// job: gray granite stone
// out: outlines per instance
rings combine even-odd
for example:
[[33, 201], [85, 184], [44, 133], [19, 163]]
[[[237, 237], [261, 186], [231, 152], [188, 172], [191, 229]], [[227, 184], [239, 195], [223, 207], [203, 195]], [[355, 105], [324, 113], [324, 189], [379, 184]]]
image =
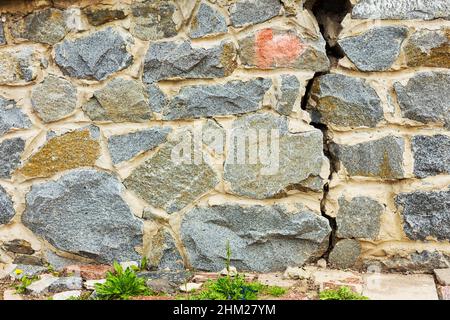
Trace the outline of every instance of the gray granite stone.
[[37, 235], [42, 237], [58, 249], [90, 258], [103, 263], [110, 263], [114, 261], [121, 261], [140, 260], [135, 248], [142, 245], [142, 222], [134, 216], [121, 195], [123, 188], [122, 184], [111, 174], [91, 169], [82, 169], [70, 171], [57, 180], [34, 185], [26, 196], [26, 209], [22, 217], [22, 222]]
[[155, 236], [154, 235], [151, 241], [151, 250], [149, 258], [149, 263], [151, 267], [160, 270], [180, 271], [185, 269], [184, 266], [183, 259], [176, 246], [174, 239], [170, 233], [166, 228], [160, 228]]
[[231, 249], [231, 264], [241, 271], [254, 271], [259, 272], [280, 271], [291, 265], [300, 266], [321, 256], [327, 249], [329, 236], [331, 229], [326, 218], [299, 206], [299, 209], [291, 210], [279, 205], [269, 206], [256, 205], [250, 206], [242, 206], [235, 204], [228, 204], [209, 207], [196, 207], [189, 211], [183, 218], [181, 226], [181, 235], [190, 264], [196, 269], [218, 272], [223, 269], [226, 259], [226, 247], [228, 241]]
[[151, 84], [147, 86], [147, 91], [149, 98], [149, 104], [151, 108], [154, 112], [161, 113], [166, 106], [169, 102], [169, 100], [162, 90], [155, 84]]
[[167, 106], [163, 114], [163, 119], [168, 120], [187, 119], [213, 116], [245, 113], [261, 109], [264, 96], [269, 89], [272, 83], [270, 79], [256, 78], [256, 79], [245, 81], [236, 80], [228, 82], [224, 84], [204, 85], [196, 85], [183, 87]]
[[395, 136], [388, 136], [380, 139], [364, 142], [353, 145], [344, 145], [332, 144], [329, 149], [333, 155], [346, 170], [349, 176], [379, 177], [385, 179], [402, 179], [405, 175], [403, 165], [404, 142], [403, 138]]
[[55, 61], [64, 73], [72, 77], [83, 79], [103, 80], [110, 75], [131, 65], [134, 57], [126, 50], [131, 39], [122, 35], [118, 29], [108, 28], [71, 40], [66, 40], [59, 44], [55, 45]]
[[111, 136], [108, 140], [108, 147], [113, 163], [116, 164], [130, 159], [143, 152], [153, 149], [162, 143], [165, 142], [168, 134], [172, 130], [168, 127], [157, 127], [146, 130], [144, 130], [122, 135], [117, 135]]
[[31, 123], [27, 115], [22, 112], [21, 109], [16, 106], [16, 101], [8, 99], [4, 97], [0, 96], [0, 136], [11, 131], [15, 129], [25, 129], [30, 127]]
[[252, 0], [238, 0], [229, 7], [230, 18], [232, 25], [236, 27], [240, 27], [249, 24], [255, 24], [263, 22], [268, 20], [278, 15], [282, 6], [280, 0], [260, 0], [256, 1]]
[[0, 143], [0, 179], [7, 179], [11, 178], [12, 173], [18, 168], [21, 162], [21, 156], [24, 150], [25, 146], [25, 141], [20, 138], [11, 138]]
[[412, 139], [412, 148], [414, 159], [414, 173], [418, 178], [423, 178], [440, 174], [450, 174], [450, 137], [443, 135], [437, 135], [433, 136], [414, 136]]
[[292, 111], [295, 103], [300, 94], [299, 90], [300, 88], [300, 83], [297, 77], [293, 75], [281, 75], [281, 82], [278, 95], [277, 103], [275, 108], [280, 114], [288, 116]]
[[330, 253], [328, 260], [331, 266], [341, 269], [345, 269], [353, 267], [356, 264], [361, 253], [361, 246], [359, 241], [351, 239], [345, 239], [337, 242], [334, 247]]
[[416, 191], [409, 193], [401, 193], [394, 199], [402, 214], [403, 220], [403, 228], [408, 238], [412, 240], [425, 240], [428, 236], [440, 240], [450, 240], [450, 191]]
[[0, 50], [0, 85], [25, 85], [36, 79], [36, 78], [41, 67], [40, 63], [39, 54], [36, 50], [36, 48], [31, 46], [21, 46], [19, 47], [5, 47]]
[[375, 127], [384, 117], [381, 101], [375, 90], [362, 79], [338, 74], [327, 74], [314, 79], [309, 101], [306, 109], [311, 113], [312, 122], [345, 127]]
[[8, 223], [14, 216], [15, 212], [11, 198], [6, 191], [1, 185], [0, 187], [0, 225]]
[[356, 66], [360, 71], [383, 71], [388, 70], [397, 59], [399, 55], [401, 46], [408, 33], [408, 29], [405, 27], [388, 26], [386, 27], [375, 27], [359, 35], [345, 38], [338, 41], [345, 54]]
[[198, 11], [192, 20], [189, 35], [192, 38], [200, 38], [205, 36], [218, 34], [221, 33], [225, 33], [228, 31], [227, 24], [225, 18], [221, 12], [215, 9], [210, 5], [205, 2], [202, 2], [199, 7]]
[[236, 60], [236, 50], [234, 44], [228, 41], [221, 42], [220, 45], [214, 46], [208, 49], [192, 47], [190, 41], [171, 41], [167, 42], [157, 42], [151, 43], [145, 57], [144, 66], [143, 82], [152, 83], [161, 80], [179, 78], [187, 79], [192, 78], [216, 78], [228, 76], [233, 72], [237, 65]]

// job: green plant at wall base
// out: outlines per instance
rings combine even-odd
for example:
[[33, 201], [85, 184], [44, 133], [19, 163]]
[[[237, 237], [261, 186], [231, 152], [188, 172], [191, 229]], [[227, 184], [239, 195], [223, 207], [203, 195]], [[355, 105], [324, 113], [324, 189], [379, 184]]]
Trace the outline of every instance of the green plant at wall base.
[[351, 289], [345, 286], [342, 286], [337, 289], [330, 289], [320, 292], [319, 296], [320, 300], [369, 300], [369, 298], [361, 295], [352, 291]]
[[283, 295], [287, 292], [287, 289], [285, 288], [280, 287], [276, 286], [263, 286], [261, 290], [260, 289], [260, 294], [265, 295], [276, 297], [279, 297]]
[[139, 278], [131, 268], [124, 269], [116, 262], [114, 262], [114, 272], [108, 272], [105, 283], [101, 284], [96, 284], [95, 288], [98, 298], [104, 300], [125, 300], [132, 296], [147, 295], [152, 294], [146, 285], [145, 279]]
[[25, 275], [23, 275], [21, 279], [19, 284], [14, 286], [17, 294], [23, 294], [25, 293], [28, 286], [35, 281], [39, 280], [39, 278], [38, 276], [34, 276], [30, 278], [29, 278]]
[[145, 256], [143, 256], [141, 260], [139, 268], [140, 268], [140, 271], [144, 271], [147, 270], [148, 266], [148, 258]]

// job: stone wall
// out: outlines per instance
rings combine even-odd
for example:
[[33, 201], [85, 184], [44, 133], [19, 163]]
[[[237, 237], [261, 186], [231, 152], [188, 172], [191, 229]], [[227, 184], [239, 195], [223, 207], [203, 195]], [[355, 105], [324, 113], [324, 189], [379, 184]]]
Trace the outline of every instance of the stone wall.
[[[450, 89], [449, 56], [450, 4], [444, 0], [384, 0], [338, 1], [328, 8], [325, 1], [273, 0], [44, 1], [1, 1], [0, 48], [0, 264], [12, 263], [65, 265], [76, 261], [108, 263], [148, 257], [153, 268], [216, 270], [223, 268], [228, 241], [233, 252], [232, 264], [239, 269], [266, 272], [315, 261], [323, 256], [337, 268], [378, 266], [388, 270], [428, 270], [450, 264]], [[259, 145], [264, 132], [266, 142], [272, 142], [277, 167], [268, 169]], [[234, 143], [243, 133], [246, 140], [241, 146]], [[245, 162], [235, 161], [242, 151]], [[174, 155], [182, 155], [180, 162], [174, 161]]]

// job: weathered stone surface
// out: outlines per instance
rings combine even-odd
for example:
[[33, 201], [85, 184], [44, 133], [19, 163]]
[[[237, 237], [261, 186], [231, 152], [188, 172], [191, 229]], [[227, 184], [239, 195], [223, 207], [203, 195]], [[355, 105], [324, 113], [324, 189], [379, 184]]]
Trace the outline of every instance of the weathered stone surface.
[[123, 135], [119, 135], [111, 136], [108, 140], [108, 146], [113, 163], [116, 164], [130, 159], [143, 152], [153, 149], [159, 145], [166, 141], [167, 136], [171, 130], [169, 127], [156, 127], [149, 129], [135, 132]]
[[147, 93], [143, 85], [139, 82], [135, 80], [129, 80], [121, 78], [116, 78], [109, 82], [105, 87], [94, 92], [93, 97], [83, 107], [83, 109], [90, 119], [95, 121], [134, 122], [142, 122], [152, 118], [152, 111], [149, 106]]
[[450, 128], [450, 73], [432, 72], [419, 73], [410, 78], [408, 82], [405, 86], [398, 82], [394, 84], [394, 86], [403, 117], [424, 123], [435, 122], [444, 122], [446, 126]]
[[361, 246], [359, 241], [351, 239], [345, 239], [337, 242], [334, 247], [330, 253], [328, 260], [331, 265], [337, 268], [345, 269], [353, 267], [357, 261], [360, 255], [361, 251]]
[[428, 237], [436, 238], [439, 240], [450, 240], [450, 191], [441, 191], [431, 192], [417, 191], [415, 192], [398, 194], [395, 200], [403, 216], [403, 229], [409, 239], [414, 240], [424, 240]]
[[31, 255], [35, 252], [28, 241], [21, 239], [13, 239], [15, 240], [8, 241], [4, 243], [3, 242], [2, 248], [7, 251], [14, 253]]
[[[230, 140], [233, 144], [228, 146], [227, 151], [224, 170], [224, 180], [229, 183], [230, 191], [235, 194], [257, 199], [271, 198], [284, 193], [288, 190], [292, 189], [311, 188], [316, 191], [321, 191], [324, 182], [320, 175], [323, 166], [329, 163], [323, 153], [322, 142], [323, 136], [319, 130], [293, 134], [288, 131], [288, 120], [284, 117], [279, 117], [269, 114], [256, 114], [242, 117], [234, 121], [230, 135]], [[268, 137], [273, 135], [273, 129], [279, 137], [274, 136], [270, 139], [276, 139], [279, 147], [274, 147], [275, 143], [270, 140], [264, 140], [264, 133]], [[314, 188], [310, 183], [312, 179], [318, 179], [320, 183]], [[263, 148], [267, 148], [267, 157], [260, 157]], [[259, 143], [260, 156], [256, 151]], [[251, 139], [252, 135], [256, 135], [257, 139]]]
[[21, 155], [24, 150], [25, 146], [25, 141], [20, 138], [12, 138], [4, 141], [0, 143], [0, 178], [9, 179], [14, 171], [20, 164]]
[[183, 87], [175, 97], [169, 103], [163, 113], [163, 118], [167, 120], [187, 119], [194, 118], [234, 114], [241, 114], [261, 109], [264, 96], [271, 86], [272, 82], [270, 79], [257, 78], [245, 82], [240, 80], [230, 81], [224, 84], [204, 85], [196, 85]]
[[378, 270], [386, 272], [411, 272], [432, 273], [433, 270], [437, 268], [446, 268], [450, 267], [450, 257], [443, 254], [437, 251], [429, 251], [425, 250], [420, 252], [415, 252], [407, 256], [401, 255], [390, 256], [381, 260], [373, 260], [369, 259], [363, 262], [368, 268], [372, 268], [376, 267]]
[[124, 182], [125, 186], [153, 206], [158, 208], [162, 208], [171, 213], [179, 210], [206, 193], [212, 189], [217, 185], [218, 181], [216, 174], [208, 163], [203, 162], [199, 164], [191, 163], [178, 163], [172, 159], [172, 152], [178, 152], [174, 148], [178, 145], [172, 142], [166, 144], [154, 155], [133, 171], [130, 175]]
[[192, 48], [190, 41], [171, 41], [169, 42], [155, 42], [151, 44], [145, 56], [143, 80], [147, 83], [153, 83], [160, 80], [179, 78], [215, 78], [228, 76], [233, 72], [237, 65], [236, 58], [236, 50], [234, 44], [228, 41], [224, 41], [219, 45], [207, 49], [203, 48]]
[[63, 11], [53, 8], [48, 8], [35, 11], [23, 17], [18, 18], [17, 20], [13, 22], [10, 28], [11, 34], [16, 38], [20, 38], [30, 40], [36, 42], [40, 42], [53, 45], [63, 39], [69, 30], [66, 24], [66, 17]]
[[400, 48], [408, 33], [408, 29], [404, 27], [388, 26], [386, 27], [375, 27], [359, 35], [345, 38], [338, 41], [345, 54], [356, 66], [360, 71], [384, 71], [389, 69], [399, 56]]
[[441, 30], [425, 30], [427, 29], [416, 31], [408, 40], [403, 49], [405, 56], [407, 65], [411, 67], [429, 67], [450, 68], [450, 60], [447, 55], [450, 51], [450, 28], [444, 28]]
[[73, 276], [69, 276], [71, 277], [61, 277], [59, 278], [48, 287], [48, 291], [53, 293], [65, 291], [70, 290], [79, 290], [83, 288], [83, 281], [81, 277]]
[[146, 282], [146, 284], [153, 292], [158, 293], [168, 294], [172, 294], [176, 292], [177, 286], [175, 283], [171, 282], [166, 279], [157, 279], [151, 280], [151, 279]]
[[36, 265], [40, 266], [44, 265], [44, 263], [41, 257], [37, 256], [28, 255], [16, 254], [14, 259], [13, 262], [15, 264], [32, 265]]
[[149, 258], [149, 262], [150, 266], [159, 270], [172, 270], [170, 271], [185, 270], [183, 260], [177, 248], [174, 240], [172, 236], [169, 231], [162, 227], [152, 239], [151, 244], [151, 250]]
[[295, 29], [287, 30], [266, 28], [258, 30], [239, 40], [239, 56], [242, 64], [247, 67], [262, 69], [289, 68], [300, 70], [309, 70], [317, 72], [322, 71], [328, 71], [330, 64], [325, 49], [325, 41], [319, 33], [315, 39], [298, 34]]
[[324, 270], [318, 270], [312, 273], [312, 280], [315, 286], [319, 286], [319, 291], [330, 289], [334, 289], [335, 290], [343, 286], [350, 288], [353, 292], [361, 293], [363, 288], [363, 280], [360, 274], [348, 271], [337, 270], [329, 269]]
[[52, 300], [60, 301], [63, 300], [68, 300], [72, 298], [78, 298], [81, 296], [82, 292], [81, 290], [68, 290], [70, 291], [66, 291], [58, 293], [54, 295], [53, 294]]
[[231, 262], [238, 270], [244, 270], [261, 272], [278, 271], [284, 270], [287, 265], [301, 265], [308, 261], [319, 257], [326, 250], [331, 229], [326, 218], [301, 207], [293, 211], [279, 205], [269, 206], [242, 206], [230, 204], [210, 207], [196, 207], [189, 211], [183, 218], [181, 226], [181, 236], [186, 249], [189, 262], [195, 269], [211, 271], [219, 271], [223, 268], [226, 258], [226, 245], [229, 240], [232, 253]]
[[362, 238], [375, 240], [377, 238], [380, 228], [380, 219], [381, 215], [384, 211], [383, 205], [376, 201], [368, 197], [359, 196], [354, 198], [350, 201], [346, 201], [344, 197], [339, 198], [339, 210], [336, 217], [337, 227], [337, 236], [341, 238]]
[[83, 11], [87, 18], [89, 23], [92, 25], [97, 26], [111, 21], [124, 19], [126, 16], [124, 10], [120, 9], [100, 8], [96, 8], [86, 7]]
[[54, 75], [48, 75], [43, 82], [33, 87], [32, 91], [31, 100], [33, 108], [44, 122], [53, 122], [64, 118], [71, 114], [75, 110], [77, 101], [77, 90], [69, 81]]
[[446, 268], [444, 269], [436, 269], [435, 268], [434, 273], [439, 284], [443, 285], [444, 286], [450, 286], [450, 268]]
[[345, 145], [331, 144], [330, 150], [334, 156], [346, 170], [349, 176], [354, 176], [379, 177], [386, 179], [402, 179], [405, 175], [403, 165], [404, 142], [403, 138], [395, 136], [389, 136], [376, 140], [360, 143], [353, 145]]
[[50, 250], [45, 250], [45, 262], [49, 265], [55, 270], [59, 272], [63, 270], [66, 267], [74, 264], [78, 261], [71, 259], [58, 255]]
[[6, 191], [1, 185], [0, 188], [0, 225], [8, 223], [13, 217], [15, 214], [13, 203], [10, 197]]
[[59, 44], [55, 45], [55, 61], [64, 73], [72, 77], [83, 79], [89, 79], [102, 80], [114, 73], [127, 67], [132, 63], [133, 57], [127, 50], [127, 46], [131, 40], [127, 37], [123, 36], [118, 30], [108, 27], [108, 28], [92, 33], [83, 37], [70, 40], [66, 40]]
[[363, 274], [364, 282], [364, 286], [362, 294], [372, 300], [438, 300], [435, 282], [432, 275], [418, 275], [386, 274]]
[[192, 273], [188, 271], [174, 271], [176, 272], [170, 271], [143, 271], [145, 272], [141, 272], [137, 273], [138, 277], [150, 280], [154, 280], [163, 279], [167, 280], [178, 285], [180, 285], [189, 281], [192, 277]]
[[10, 273], [10, 276], [15, 279], [20, 279], [25, 276], [29, 278], [31, 278], [47, 271], [47, 268], [43, 266], [33, 265], [15, 265], [15, 266], [14, 270]]
[[191, 23], [191, 27], [189, 35], [192, 38], [200, 38], [204, 36], [217, 34], [224, 33], [228, 31], [227, 24], [225, 18], [222, 13], [221, 13], [205, 2], [202, 2], [199, 7], [198, 11], [193, 18]]
[[87, 128], [80, 130], [72, 131], [49, 139], [43, 147], [30, 157], [18, 171], [19, 173], [28, 178], [47, 177], [54, 175], [56, 173], [80, 167], [88, 167], [93, 166], [100, 154], [100, 145], [98, 139], [96, 128]]
[[438, 287], [439, 295], [441, 300], [450, 300], [450, 286], [441, 286], [443, 287]]
[[38, 55], [33, 47], [27, 46], [28, 47], [12, 48], [6, 48], [0, 51], [0, 84], [8, 85], [24, 85], [35, 79], [40, 68]]
[[300, 83], [297, 77], [293, 75], [281, 75], [281, 83], [279, 89], [279, 95], [277, 100], [277, 104], [275, 108], [280, 114], [288, 116], [292, 111], [295, 103], [300, 94], [299, 91], [300, 87]]
[[20, 108], [16, 107], [16, 102], [13, 100], [7, 99], [4, 97], [0, 96], [0, 136], [12, 130], [17, 129], [23, 129], [28, 128], [32, 125], [27, 115], [22, 112]]
[[326, 74], [315, 79], [312, 88], [309, 102], [307, 108], [311, 113], [313, 122], [329, 125], [348, 127], [374, 127], [384, 118], [383, 114], [383, 110], [380, 99], [375, 90], [362, 79], [338, 74]]
[[18, 292], [14, 289], [12, 290], [5, 290], [3, 293], [3, 300], [8, 301], [8, 300], [13, 301], [24, 300], [22, 295], [15, 293]]
[[142, 222], [134, 217], [121, 195], [123, 187], [119, 181], [110, 174], [91, 169], [83, 169], [69, 172], [57, 180], [34, 185], [26, 196], [26, 209], [22, 217], [23, 223], [37, 235], [41, 236], [58, 249], [67, 251], [103, 262], [134, 260], [139, 259], [134, 247], [142, 245]]
[[256, 24], [270, 19], [280, 14], [281, 2], [278, 0], [260, 0], [256, 1], [250, 0], [238, 0], [229, 7], [230, 18], [232, 25], [236, 27], [240, 27], [249, 24]]
[[45, 274], [46, 275], [42, 275], [40, 279], [30, 284], [26, 289], [31, 295], [38, 296], [43, 295], [48, 293], [48, 289], [52, 283], [54, 283], [58, 278], [51, 275]]
[[0, 45], [2, 45], [6, 44], [6, 40], [4, 32], [4, 29], [3, 22], [0, 21]]
[[149, 104], [151, 108], [151, 110], [158, 113], [162, 112], [165, 107], [169, 102], [168, 98], [156, 84], [151, 84], [147, 86], [147, 91], [149, 98]]
[[72, 265], [64, 267], [65, 274], [72, 274], [77, 276], [81, 276], [83, 280], [101, 280], [106, 278], [108, 272], [113, 272], [114, 270], [113, 266], [109, 265]]
[[411, 19], [415, 19], [430, 20], [439, 18], [450, 19], [450, 3], [446, 0], [429, 0], [425, 1], [417, 0], [362, 0], [353, 7], [352, 16], [355, 19], [398, 19], [402, 20]]
[[423, 178], [440, 174], [450, 174], [450, 137], [443, 135], [436, 135], [434, 136], [414, 136], [412, 139], [412, 149], [414, 157], [414, 173], [418, 178]]
[[161, 1], [148, 1], [141, 3], [133, 3], [131, 6], [131, 11], [132, 15], [131, 20], [131, 33], [135, 36], [142, 40], [154, 40], [176, 36], [178, 27], [174, 20], [174, 14], [176, 13], [177, 9], [174, 3], [170, 1], [163, 0]]

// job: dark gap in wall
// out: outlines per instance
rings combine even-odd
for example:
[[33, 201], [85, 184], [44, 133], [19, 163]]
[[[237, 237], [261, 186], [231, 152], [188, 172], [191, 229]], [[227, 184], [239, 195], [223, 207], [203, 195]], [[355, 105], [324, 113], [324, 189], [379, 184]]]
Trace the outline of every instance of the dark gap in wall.
[[[349, 12], [351, 12], [352, 6], [349, 0], [306, 0], [304, 7], [312, 12], [318, 23], [321, 32], [326, 42], [326, 52], [330, 62], [330, 68], [336, 67], [339, 60], [344, 57], [344, 53], [337, 42], [339, 35], [342, 30], [341, 22]], [[325, 206], [330, 185], [326, 183], [323, 189], [323, 196], [321, 204], [321, 212], [322, 216], [328, 219], [330, 226], [332, 230], [330, 235], [328, 248], [322, 257], [327, 259], [337, 240], [336, 235], [337, 228], [336, 219], [326, 214]], [[329, 150], [330, 141], [328, 139], [328, 129], [325, 124], [311, 122], [312, 126], [322, 131], [323, 135], [323, 147], [324, 155], [330, 160], [330, 173], [328, 179], [330, 182], [334, 172], [338, 171], [337, 162], [333, 157]], [[307, 83], [305, 94], [301, 104], [301, 109], [306, 110], [312, 86], [316, 78], [329, 72], [315, 73], [313, 78]]]

